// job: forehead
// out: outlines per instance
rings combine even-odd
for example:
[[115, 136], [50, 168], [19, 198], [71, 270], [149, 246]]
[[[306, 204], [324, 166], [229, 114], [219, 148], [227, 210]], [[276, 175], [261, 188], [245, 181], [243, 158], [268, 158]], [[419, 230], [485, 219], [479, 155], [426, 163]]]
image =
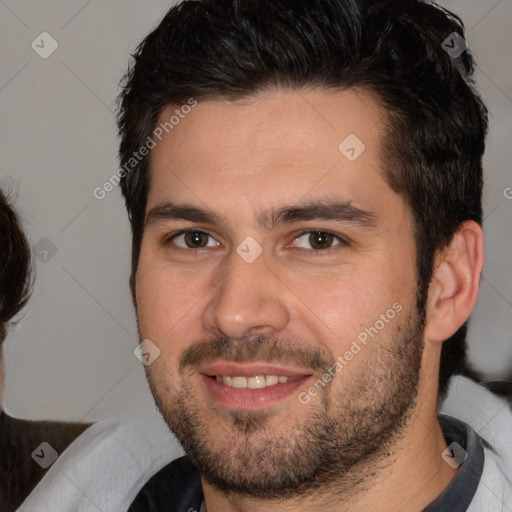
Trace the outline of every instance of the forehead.
[[[369, 210], [376, 199], [384, 202], [398, 199], [383, 178], [382, 145], [385, 111], [368, 92], [351, 89], [343, 91], [308, 90], [302, 91], [268, 91], [253, 97], [235, 101], [219, 100], [199, 101], [195, 108], [183, 110], [178, 123], [172, 125], [152, 151], [150, 169], [150, 187], [147, 209], [166, 201], [178, 201], [205, 206], [220, 213], [237, 208], [242, 212], [250, 206], [255, 213], [259, 206], [278, 207], [283, 204], [333, 196]], [[158, 121], [163, 125], [179, 110], [180, 106], [172, 105], [163, 110]]]

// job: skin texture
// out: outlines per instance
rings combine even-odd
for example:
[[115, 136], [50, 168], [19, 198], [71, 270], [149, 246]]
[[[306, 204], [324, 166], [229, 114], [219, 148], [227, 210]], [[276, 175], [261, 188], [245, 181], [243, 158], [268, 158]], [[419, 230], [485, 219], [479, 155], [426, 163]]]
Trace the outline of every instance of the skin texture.
[[[147, 369], [150, 386], [162, 413], [201, 472], [208, 511], [255, 510], [369, 510], [378, 498], [379, 510], [420, 510], [440, 495], [456, 474], [440, 457], [446, 445], [436, 418], [440, 345], [467, 319], [475, 302], [483, 259], [482, 230], [473, 222], [464, 223], [449, 247], [437, 256], [424, 325], [416, 311], [416, 254], [411, 217], [405, 202], [385, 183], [381, 147], [385, 113], [368, 92], [352, 90], [336, 92], [312, 91], [268, 91], [248, 100], [202, 102], [153, 148], [146, 224], [134, 291], [141, 339], [150, 339], [162, 353]], [[251, 362], [269, 362], [304, 376], [299, 386], [287, 395], [263, 404], [223, 403], [210, 390], [204, 366], [217, 361], [231, 361], [239, 368]], [[272, 213], [281, 208], [341, 202], [365, 212], [363, 218], [297, 220], [271, 225]], [[367, 343], [341, 370], [304, 405], [298, 398], [348, 351], [359, 334], [374, 325], [395, 304], [401, 308]], [[161, 207], [169, 203], [192, 206], [216, 214], [214, 219], [195, 221], [169, 218]], [[352, 162], [337, 147], [352, 133], [365, 143], [365, 151]], [[235, 249], [249, 236], [260, 244], [263, 253], [249, 264]], [[184, 229], [201, 229], [211, 237], [196, 237], [205, 247], [191, 249], [179, 232]], [[325, 232], [331, 248], [319, 250], [307, 230]]]

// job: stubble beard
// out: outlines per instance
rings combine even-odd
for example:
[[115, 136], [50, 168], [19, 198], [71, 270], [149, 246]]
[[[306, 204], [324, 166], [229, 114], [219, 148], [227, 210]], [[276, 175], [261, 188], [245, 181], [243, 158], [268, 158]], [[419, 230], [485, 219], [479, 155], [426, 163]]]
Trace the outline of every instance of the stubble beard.
[[[359, 366], [359, 372], [346, 375], [347, 368], [342, 369], [325, 389], [320, 389], [317, 400], [303, 406], [297, 399], [298, 415], [284, 413], [282, 423], [276, 423], [274, 414], [263, 411], [217, 411], [198, 406], [187, 379], [177, 379], [180, 371], [154, 372], [148, 367], [148, 379], [155, 401], [165, 420], [204, 479], [222, 493], [264, 499], [286, 499], [310, 495], [318, 490], [332, 489], [336, 494], [342, 494], [361, 483], [368, 475], [372, 474], [401, 437], [414, 409], [417, 396], [423, 348], [423, 323], [421, 314], [412, 314], [401, 326], [396, 326], [388, 337], [382, 331], [362, 352], [368, 351], [368, 357]], [[279, 353], [278, 344], [259, 340], [229, 345], [229, 360], [251, 360], [257, 354]], [[214, 340], [211, 345], [214, 352], [227, 346], [228, 340]], [[325, 372], [326, 359], [317, 364], [323, 367]]]

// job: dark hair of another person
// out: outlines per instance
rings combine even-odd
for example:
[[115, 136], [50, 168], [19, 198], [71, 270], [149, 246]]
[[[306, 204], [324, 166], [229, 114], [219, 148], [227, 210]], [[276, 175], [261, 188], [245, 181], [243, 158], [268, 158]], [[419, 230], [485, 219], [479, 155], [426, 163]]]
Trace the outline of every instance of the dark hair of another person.
[[[5, 412], [0, 404], [0, 511], [5, 512], [13, 512], [18, 509], [26, 498], [44, 476], [46, 471], [32, 460], [30, 455], [43, 441], [49, 443], [59, 454], [91, 424], [48, 421], [34, 421], [15, 418]], [[18, 218], [4, 193], [0, 189], [0, 360], [1, 358], [1, 343], [5, 340], [9, 324], [27, 303], [32, 289], [32, 264], [30, 248]]]
[[15, 315], [19, 313], [29, 299], [32, 285], [31, 254], [27, 240], [21, 228], [17, 216], [4, 193], [0, 189], [0, 344], [5, 340], [9, 323]]
[[[272, 89], [298, 91], [312, 88], [339, 92], [351, 88], [369, 91], [386, 111], [384, 145], [384, 177], [391, 188], [403, 197], [412, 214], [417, 252], [418, 286], [417, 308], [424, 320], [426, 300], [436, 252], [446, 247], [461, 223], [467, 220], [482, 222], [482, 159], [487, 129], [487, 110], [474, 88], [472, 78], [474, 62], [469, 49], [453, 60], [443, 48], [442, 42], [455, 32], [464, 38], [464, 25], [457, 16], [434, 4], [416, 0], [190, 0], [170, 9], [161, 23], [139, 46], [123, 82], [119, 101], [120, 165], [131, 172], [120, 172], [122, 189], [132, 228], [132, 267], [131, 286], [133, 292], [143, 232], [149, 179], [149, 154], [130, 169], [131, 159], [153, 134], [161, 111], [168, 105], [184, 105], [190, 99], [239, 99]], [[443, 345], [438, 396], [444, 397], [450, 377], [456, 373], [471, 373], [466, 361], [466, 323]]]

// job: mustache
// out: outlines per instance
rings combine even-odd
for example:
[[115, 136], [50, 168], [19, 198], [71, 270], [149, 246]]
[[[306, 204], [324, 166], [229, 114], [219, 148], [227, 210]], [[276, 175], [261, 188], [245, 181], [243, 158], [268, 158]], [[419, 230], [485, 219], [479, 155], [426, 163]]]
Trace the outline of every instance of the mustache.
[[301, 344], [258, 335], [235, 339], [231, 339], [224, 337], [218, 337], [194, 343], [184, 351], [180, 359], [179, 370], [181, 372], [188, 368], [196, 368], [202, 365], [212, 363], [219, 360], [237, 363], [259, 361], [289, 365], [296, 365], [317, 371], [326, 370], [335, 364], [335, 359], [330, 353], [315, 346]]

